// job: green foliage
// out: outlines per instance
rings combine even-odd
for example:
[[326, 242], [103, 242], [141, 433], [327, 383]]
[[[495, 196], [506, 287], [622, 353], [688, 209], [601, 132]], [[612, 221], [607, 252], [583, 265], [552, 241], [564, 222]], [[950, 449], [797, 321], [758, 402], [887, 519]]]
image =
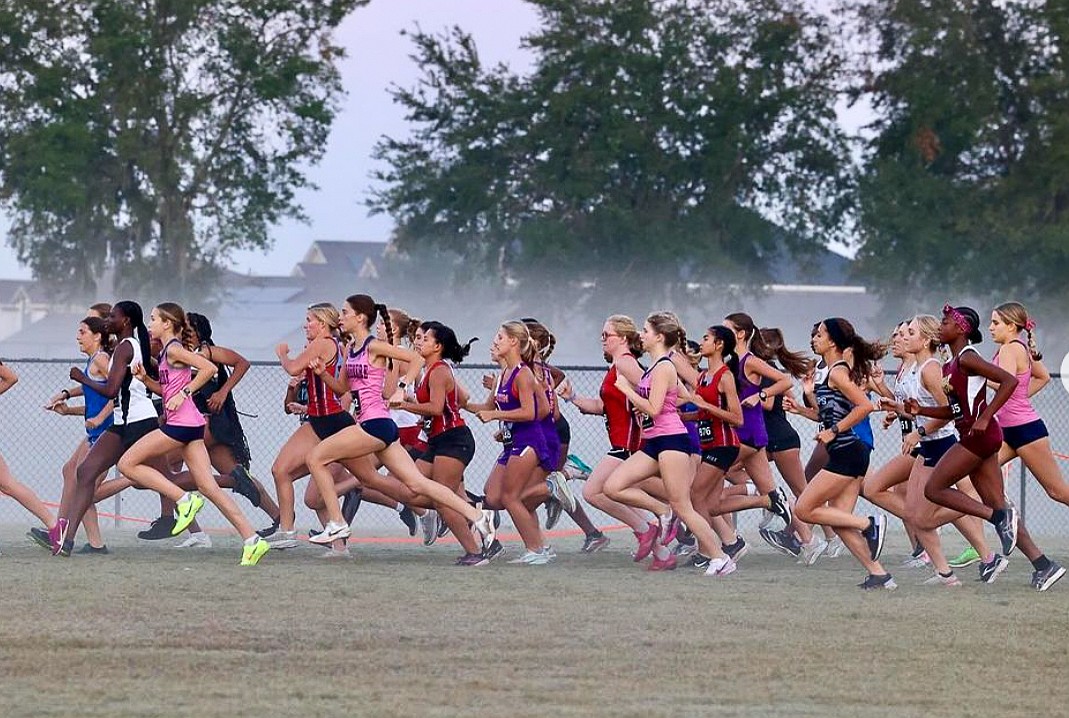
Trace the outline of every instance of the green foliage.
[[877, 115], [860, 189], [861, 263], [873, 281], [889, 295], [916, 301], [918, 297], [937, 295], [939, 300], [961, 292], [981, 299], [1004, 300], [1012, 296], [1031, 303], [1054, 303], [1065, 298], [1064, 277], [1069, 268], [1069, 79], [1066, 53], [1069, 48], [1069, 4], [1062, 0], [1042, 2], [993, 2], [989, 0], [901, 0], [873, 2], [862, 7], [867, 26], [874, 28], [878, 50], [855, 92], [871, 99]]
[[320, 159], [341, 91], [336, 62], [343, 54], [330, 33], [361, 0], [56, 0], [32, 3], [0, 0], [0, 200], [15, 216], [9, 240], [37, 275], [70, 293], [91, 292], [104, 267], [115, 266], [122, 290], [133, 291], [150, 284], [155, 292], [181, 296], [204, 290], [230, 251], [269, 245], [268, 227], [284, 217], [301, 217], [294, 192], [309, 185], [302, 168]]
[[786, 240], [796, 251], [819, 247], [839, 233], [852, 182], [845, 139], [837, 125], [834, 107], [841, 63], [825, 21], [791, 0], [706, 0], [687, 2], [656, 0], [533, 0], [540, 14], [540, 29], [524, 41], [534, 58], [531, 72], [521, 75], [504, 66], [485, 67], [470, 36], [457, 27], [443, 36], [415, 30], [413, 56], [424, 74], [417, 87], [394, 89], [394, 99], [404, 107], [414, 132], [407, 138], [383, 138], [375, 154], [385, 165], [370, 203], [373, 211], [388, 213], [397, 221], [396, 241], [402, 249], [447, 248], [462, 254], [471, 273], [523, 280], [532, 275], [573, 282], [610, 278], [620, 287], [714, 279], [711, 269], [731, 270], [736, 278]]

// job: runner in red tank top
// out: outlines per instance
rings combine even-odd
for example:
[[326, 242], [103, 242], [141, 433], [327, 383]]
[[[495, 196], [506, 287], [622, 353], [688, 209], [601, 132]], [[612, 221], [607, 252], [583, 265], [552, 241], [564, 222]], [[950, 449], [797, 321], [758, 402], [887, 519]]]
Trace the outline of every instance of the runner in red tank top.
[[[994, 415], [1012, 395], [1019, 381], [1014, 375], [983, 359], [972, 345], [982, 341], [978, 314], [970, 307], [953, 307], [948, 304], [944, 307], [939, 339], [952, 351], [953, 359], [944, 367], [945, 387], [950, 406], [921, 407], [915, 399], [907, 400], [906, 407], [910, 414], [940, 419], [954, 419], [961, 438], [937, 463], [925, 487], [925, 496], [931, 501], [954, 511], [979, 517], [993, 524], [1002, 543], [1003, 553], [1007, 556], [1018, 546], [1033, 565], [1032, 586], [1039, 591], [1046, 590], [1064, 575], [1065, 569], [1045, 556], [1032, 539], [1014, 507], [1007, 503], [998, 462], [998, 452], [1003, 437]], [[983, 503], [951, 487], [966, 475], [970, 475]], [[992, 400], [987, 400], [987, 381], [999, 385]], [[933, 517], [930, 525], [920, 527], [935, 529], [942, 522]], [[1001, 563], [1001, 557], [995, 555], [995, 563]]]
[[657, 536], [657, 526], [635, 509], [610, 499], [604, 492], [604, 484], [613, 471], [633, 452], [638, 450], [639, 434], [633, 413], [624, 394], [614, 385], [618, 376], [624, 376], [635, 385], [640, 381], [643, 371], [636, 358], [643, 351], [637, 325], [631, 318], [623, 315], [613, 315], [606, 320], [601, 333], [601, 346], [606, 359], [611, 365], [602, 386], [599, 398], [579, 397], [568, 380], [556, 388], [560, 396], [577, 407], [581, 413], [604, 415], [611, 448], [594, 469], [583, 488], [583, 496], [588, 503], [629, 526], [642, 546], [650, 547]]

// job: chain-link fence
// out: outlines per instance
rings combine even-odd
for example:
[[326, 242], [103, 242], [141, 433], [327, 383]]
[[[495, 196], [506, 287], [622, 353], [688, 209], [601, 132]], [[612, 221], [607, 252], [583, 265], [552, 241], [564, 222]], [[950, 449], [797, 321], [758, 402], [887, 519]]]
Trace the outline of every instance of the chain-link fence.
[[[0, 398], [5, 428], [0, 451], [16, 478], [33, 489], [46, 503], [57, 504], [61, 493], [61, 467], [85, 435], [80, 418], [58, 415], [43, 408], [49, 397], [71, 385], [68, 376], [70, 366], [84, 366], [84, 361], [11, 360], [6, 363], [19, 375], [20, 382]], [[277, 364], [254, 364], [234, 392], [252, 455], [252, 472], [274, 493], [270, 467], [280, 448], [298, 425], [297, 417], [282, 412], [288, 378]], [[1069, 508], [1053, 502], [1016, 460], [1007, 466], [1006, 493], [1023, 511], [1031, 530], [1038, 535], [1069, 536]], [[1069, 455], [1069, 397], [1057, 380], [1033, 399], [1049, 428], [1054, 451], [1064, 472]], [[152, 492], [129, 490], [99, 505], [105, 530], [116, 521], [122, 526], [139, 528], [160, 513], [158, 497]], [[581, 415], [573, 406], [561, 404], [573, 432], [569, 451], [593, 466], [608, 448], [602, 417]], [[496, 425], [483, 425], [471, 415], [467, 418], [477, 441], [477, 453], [465, 476], [467, 489], [480, 493], [500, 449], [493, 437]], [[395, 534], [404, 529], [393, 510], [377, 506], [363, 506], [353, 527], [362, 535]], [[579, 395], [596, 396], [606, 368], [602, 367], [564, 367]], [[899, 452], [900, 444], [897, 427], [884, 432], [876, 428], [876, 445], [871, 464], [874, 470]], [[456, 376], [477, 397], [483, 396], [481, 377], [495, 368], [483, 366], [461, 366]], [[33, 524], [34, 518], [13, 500], [0, 500], [0, 524]], [[793, 416], [791, 420], [802, 437], [803, 462], [815, 437], [815, 424]], [[304, 482], [297, 487], [298, 528], [318, 527], [316, 516], [302, 505]], [[204, 526], [219, 527], [226, 525], [220, 514], [210, 505], [202, 514]], [[268, 519], [239, 498], [239, 504], [256, 525], [267, 525]], [[587, 506], [593, 520], [600, 525], [615, 524], [613, 519]], [[758, 519], [755, 511], [739, 517], [740, 528], [752, 528]]]

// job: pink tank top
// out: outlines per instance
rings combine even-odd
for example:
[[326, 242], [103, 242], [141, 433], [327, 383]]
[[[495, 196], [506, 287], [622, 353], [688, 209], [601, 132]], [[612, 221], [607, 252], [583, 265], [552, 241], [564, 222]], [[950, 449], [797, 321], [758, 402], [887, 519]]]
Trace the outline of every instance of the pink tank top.
[[167, 353], [170, 346], [179, 343], [177, 339], [172, 339], [165, 346], [159, 357], [159, 382], [162, 388], [164, 405], [164, 419], [166, 424], [172, 426], [193, 427], [204, 426], [206, 422], [203, 416], [197, 408], [192, 398], [187, 396], [179, 408], [173, 411], [165, 408], [171, 397], [181, 394], [181, 390], [190, 383], [192, 376], [192, 369], [188, 366], [178, 368], [171, 366], [167, 358]]
[[[1019, 339], [1014, 341], [1024, 346], [1029, 359], [1028, 367], [1022, 372], [1016, 375], [1018, 384], [1012, 395], [996, 413], [996, 417], [1000, 425], [1004, 427], [1014, 427], [1037, 421], [1040, 417], [1033, 407], [1028, 394], [1032, 364], [1031, 355], [1026, 344]], [[997, 364], [997, 352], [993, 359]]]
[[[651, 417], [642, 412], [636, 411], [641, 428], [641, 438], [646, 439], [688, 433], [677, 411], [678, 392], [677, 385], [673, 383], [667, 390], [661, 411], [655, 416]], [[649, 398], [652, 372], [662, 360], [670, 362], [669, 357], [663, 357], [655, 362], [651, 368], [644, 373], [637, 387], [637, 393], [644, 398]]]
[[353, 401], [352, 411], [357, 420], [361, 422], [378, 419], [390, 419], [391, 417], [386, 401], [382, 396], [387, 375], [387, 367], [376, 367], [371, 363], [368, 348], [374, 338], [369, 336], [358, 350], [349, 352], [346, 362], [346, 372]]

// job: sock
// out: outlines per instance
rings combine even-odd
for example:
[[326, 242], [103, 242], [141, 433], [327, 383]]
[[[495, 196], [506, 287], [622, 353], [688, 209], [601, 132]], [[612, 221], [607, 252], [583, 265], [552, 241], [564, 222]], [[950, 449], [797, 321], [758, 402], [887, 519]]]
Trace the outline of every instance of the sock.
[[1031, 562], [1036, 571], [1045, 571], [1050, 567], [1051, 563], [1049, 559], [1043, 553]]
[[987, 564], [989, 564], [994, 561], [995, 557], [996, 554], [992, 551], [987, 557], [983, 559], [982, 563]]
[[746, 496], [754, 496], [758, 495], [758, 490], [754, 483], [748, 481], [746, 484]]
[[185, 492], [182, 496], [177, 503], [182, 503], [187, 502], [191, 500], [191, 497], [189, 492]]
[[395, 508], [395, 509], [398, 513], [402, 512], [405, 508], [405, 505], [402, 503], [398, 503]]
[[953, 570], [949, 570], [949, 571], [945, 573], [941, 572], [937, 572], [939, 576], [943, 578], [947, 578], [952, 577], [954, 573]]
[[[256, 544], [260, 538], [255, 532], [248, 537], [244, 539], [244, 545], [248, 546], [252, 546]], [[203, 533], [202, 531], [198, 533]]]
[[992, 511], [992, 515], [989, 520], [990, 524], [996, 525], [1004, 519], [1006, 513], [1004, 509], [996, 509]]

